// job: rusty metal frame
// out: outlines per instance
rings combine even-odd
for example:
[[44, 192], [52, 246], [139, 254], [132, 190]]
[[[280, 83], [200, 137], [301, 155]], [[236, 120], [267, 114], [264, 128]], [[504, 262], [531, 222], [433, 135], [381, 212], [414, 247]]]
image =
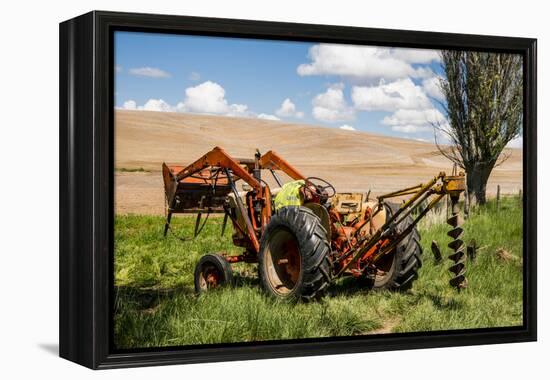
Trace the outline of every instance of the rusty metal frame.
[[[271, 192], [268, 185], [259, 178], [254, 175], [254, 170], [269, 169], [279, 185], [280, 181], [274, 171], [281, 170], [294, 180], [306, 179], [301, 173], [276, 153], [270, 150], [262, 156], [257, 151], [255, 159], [235, 159], [220, 147], [215, 147], [194, 162], [185, 167], [179, 169], [175, 174], [171, 174], [169, 167], [163, 162], [163, 175], [169, 177], [164, 179], [166, 195], [168, 206], [164, 230], [165, 237], [169, 229], [173, 212], [176, 191], [179, 182], [188, 180], [205, 169], [216, 168], [223, 172], [234, 194], [237, 206], [246, 223], [246, 236], [249, 240], [255, 252], [259, 254], [259, 241], [258, 234], [261, 233], [271, 218]], [[243, 205], [235, 185], [235, 177], [242, 180], [251, 186], [254, 193], [248, 197], [247, 202], [258, 201], [263, 205], [260, 216], [260, 225], [257, 226], [253, 215], [254, 211], [252, 207]], [[196, 225], [200, 219], [202, 210], [188, 210], [188, 212], [198, 212]], [[237, 222], [231, 218], [234, 223]]]

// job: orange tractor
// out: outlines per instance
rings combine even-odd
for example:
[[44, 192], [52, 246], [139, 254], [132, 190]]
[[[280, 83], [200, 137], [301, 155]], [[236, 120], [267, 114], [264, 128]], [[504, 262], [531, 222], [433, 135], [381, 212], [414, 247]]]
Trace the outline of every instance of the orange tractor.
[[[338, 193], [330, 183], [318, 177], [306, 177], [271, 150], [262, 155], [257, 151], [253, 159], [234, 159], [218, 146], [187, 167], [162, 165], [167, 205], [167, 213], [164, 235], [169, 231], [172, 215], [176, 213], [196, 213], [195, 236], [200, 232], [202, 214], [224, 213], [222, 234], [229, 219], [233, 226], [232, 242], [243, 249], [240, 255], [205, 254], [195, 268], [195, 288], [198, 292], [232, 283], [233, 278], [231, 264], [239, 262], [257, 263], [260, 282], [265, 292], [281, 298], [297, 300], [309, 300], [319, 298], [334, 280], [342, 276], [351, 276], [364, 280], [367, 286], [392, 290], [405, 290], [411, 286], [421, 265], [422, 255], [416, 224], [447, 194], [452, 203], [452, 214], [448, 221], [452, 228], [450, 232], [452, 253], [449, 257], [453, 260], [451, 285], [459, 288], [465, 286], [464, 247], [461, 237], [458, 200], [465, 187], [464, 173], [450, 176], [441, 173], [428, 182], [370, 199], [364, 193]], [[271, 188], [262, 177], [270, 174], [277, 185]], [[283, 184], [278, 171], [284, 172], [292, 180]], [[389, 203], [387, 199], [409, 197], [399, 204]], [[239, 192], [237, 186], [240, 180], [244, 191]]]

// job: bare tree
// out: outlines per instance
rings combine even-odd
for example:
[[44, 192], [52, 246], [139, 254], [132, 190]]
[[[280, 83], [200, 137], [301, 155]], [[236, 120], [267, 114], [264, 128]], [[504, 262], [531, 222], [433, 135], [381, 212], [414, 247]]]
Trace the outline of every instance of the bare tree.
[[[446, 101], [441, 103], [449, 123], [436, 125], [436, 142], [441, 153], [466, 171], [469, 197], [475, 196], [476, 201], [480, 204], [486, 203], [486, 185], [490, 174], [494, 167], [504, 161], [508, 157], [503, 151], [508, 142], [519, 135], [522, 131], [523, 113], [523, 88], [522, 59], [521, 55], [509, 54], [456, 51], [442, 51], [441, 56], [442, 65], [446, 78], [441, 79], [439, 84]], [[438, 143], [438, 134], [445, 136], [443, 144]]]

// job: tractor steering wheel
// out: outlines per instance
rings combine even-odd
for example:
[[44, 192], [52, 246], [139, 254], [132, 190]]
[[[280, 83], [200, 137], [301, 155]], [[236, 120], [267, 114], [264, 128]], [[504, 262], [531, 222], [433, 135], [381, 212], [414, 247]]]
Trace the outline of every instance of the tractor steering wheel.
[[336, 193], [334, 186], [327, 181], [321, 178], [315, 177], [307, 177], [306, 179], [306, 183], [313, 185], [316, 189], [319, 195], [324, 195], [328, 198], [332, 198]]

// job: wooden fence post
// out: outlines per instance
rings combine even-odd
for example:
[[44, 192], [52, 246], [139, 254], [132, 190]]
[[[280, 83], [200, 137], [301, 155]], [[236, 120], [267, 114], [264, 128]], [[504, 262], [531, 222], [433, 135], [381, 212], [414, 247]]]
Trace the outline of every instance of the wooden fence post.
[[431, 249], [434, 256], [434, 260], [436, 264], [437, 264], [441, 263], [442, 259], [442, 255], [439, 246], [435, 240], [433, 240], [431, 245]]
[[496, 202], [496, 207], [497, 213], [499, 209], [500, 195], [500, 185], [497, 185], [497, 189]]

